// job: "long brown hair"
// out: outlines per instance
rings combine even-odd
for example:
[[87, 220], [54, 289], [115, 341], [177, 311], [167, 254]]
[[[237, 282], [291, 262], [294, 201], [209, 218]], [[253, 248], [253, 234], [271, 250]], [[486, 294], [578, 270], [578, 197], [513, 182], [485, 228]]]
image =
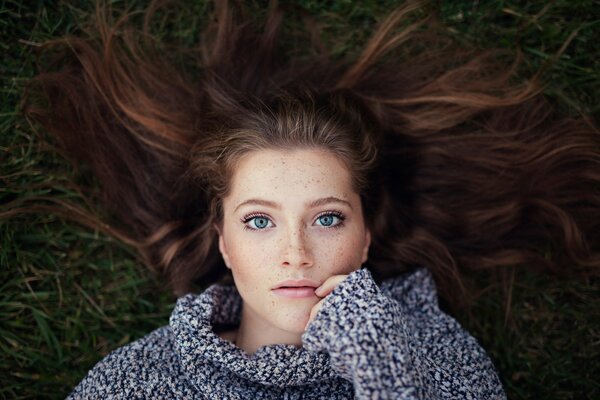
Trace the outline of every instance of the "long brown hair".
[[[279, 47], [283, 12], [273, 0], [260, 33], [242, 6], [215, 0], [213, 16], [197, 49], [184, 49], [188, 68], [174, 61], [176, 50], [152, 37], [149, 27], [157, 6], [152, 4], [145, 14], [142, 29], [136, 27], [128, 14], [113, 22], [108, 7], [98, 7], [94, 26], [84, 35], [47, 42], [42, 50], [53, 57], [30, 83], [23, 104], [26, 115], [56, 137], [68, 156], [89, 166], [100, 183], [102, 204], [111, 212], [110, 225], [97, 225], [137, 248], [149, 267], [168, 278], [176, 295], [229, 278], [215, 241], [222, 213], [221, 202], [238, 159], [247, 152], [263, 148], [319, 147], [327, 149], [344, 161], [354, 177], [354, 187], [361, 196], [366, 222], [373, 236], [367, 264], [378, 281], [422, 265], [432, 270], [442, 297], [457, 305], [466, 299], [461, 277], [466, 271], [524, 265], [546, 271], [565, 272], [597, 270], [600, 258], [594, 248], [600, 240], [600, 135], [594, 125], [584, 118], [558, 117], [544, 98], [537, 80], [517, 80], [518, 60], [508, 65], [506, 54], [498, 51], [478, 52], [457, 46], [437, 32], [431, 15], [406, 24], [423, 7], [411, 2], [386, 17], [359, 55], [340, 58], [327, 53], [312, 30], [312, 51], [296, 54]], [[100, 224], [99, 218], [80, 211], [71, 215], [86, 224]]]

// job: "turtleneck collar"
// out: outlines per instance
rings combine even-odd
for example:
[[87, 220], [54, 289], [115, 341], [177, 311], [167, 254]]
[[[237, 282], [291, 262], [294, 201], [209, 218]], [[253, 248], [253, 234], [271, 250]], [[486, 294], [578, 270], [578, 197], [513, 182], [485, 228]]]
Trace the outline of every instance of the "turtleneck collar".
[[200, 294], [190, 294], [179, 298], [170, 319], [170, 325], [175, 338], [175, 350], [188, 377], [199, 388], [205, 388], [211, 391], [220, 390], [225, 392], [233, 380], [239, 385], [262, 385], [280, 388], [301, 385], [320, 384], [337, 377], [330, 365], [329, 354], [310, 352], [302, 347], [286, 344], [276, 344], [261, 347], [251, 356], [232, 343], [221, 339], [214, 330], [214, 326], [222, 324], [238, 325], [241, 317], [242, 300], [235, 286], [214, 284]]

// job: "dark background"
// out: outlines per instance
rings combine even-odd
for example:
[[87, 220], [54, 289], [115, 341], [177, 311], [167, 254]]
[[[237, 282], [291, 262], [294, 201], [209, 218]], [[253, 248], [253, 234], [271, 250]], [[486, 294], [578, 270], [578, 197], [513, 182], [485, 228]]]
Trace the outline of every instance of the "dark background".
[[[78, 22], [85, 20], [95, 8], [92, 1], [0, 1], [1, 100], [0, 105], [0, 398], [64, 398], [98, 360], [113, 350], [167, 323], [174, 300], [160, 282], [150, 277], [136, 258], [133, 250], [111, 238], [50, 213], [21, 213], [24, 207], [70, 201], [88, 207], [71, 182], [89, 178], [84, 171], [76, 171], [50, 146], [44, 145], [18, 111], [18, 103], [25, 83], [35, 72], [34, 48], [46, 40], [78, 31]], [[565, 399], [600, 398], [600, 303], [598, 280], [568, 281], [534, 274], [526, 269], [508, 269], [501, 274], [482, 274], [471, 277], [482, 290], [470, 313], [465, 310], [454, 316], [477, 338], [493, 359], [510, 399]], [[430, 6], [438, 13], [448, 35], [481, 48], [500, 47], [524, 53], [523, 76], [530, 76], [549, 60], [556, 59], [544, 76], [547, 94], [559, 113], [600, 115], [600, 1], [481, 1], [445, 0]], [[322, 34], [336, 54], [352, 53], [363, 44], [376, 23], [401, 1], [281, 1], [286, 6], [301, 6], [327, 26]], [[187, 47], [194, 43], [207, 17], [206, 1], [180, 1], [173, 3], [164, 24], [155, 25], [154, 34]], [[113, 1], [114, 6], [143, 7], [144, 1]]]

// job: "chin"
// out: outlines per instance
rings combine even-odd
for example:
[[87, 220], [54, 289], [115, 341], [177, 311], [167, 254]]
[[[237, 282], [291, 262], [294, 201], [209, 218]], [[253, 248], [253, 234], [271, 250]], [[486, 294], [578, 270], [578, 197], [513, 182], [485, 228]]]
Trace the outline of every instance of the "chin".
[[291, 333], [298, 334], [302, 334], [305, 330], [305, 326], [309, 319], [310, 313], [302, 313], [304, 314], [292, 320], [289, 319], [289, 316], [283, 320], [278, 321], [279, 323], [275, 325], [281, 329]]

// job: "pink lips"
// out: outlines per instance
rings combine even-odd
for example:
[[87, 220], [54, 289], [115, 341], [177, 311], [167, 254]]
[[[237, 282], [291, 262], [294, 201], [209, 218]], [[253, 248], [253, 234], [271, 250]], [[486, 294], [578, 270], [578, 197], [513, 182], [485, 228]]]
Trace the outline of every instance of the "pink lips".
[[315, 288], [313, 287], [304, 286], [300, 287], [283, 287], [272, 290], [277, 295], [284, 297], [293, 298], [303, 298], [316, 296], [314, 292]]

